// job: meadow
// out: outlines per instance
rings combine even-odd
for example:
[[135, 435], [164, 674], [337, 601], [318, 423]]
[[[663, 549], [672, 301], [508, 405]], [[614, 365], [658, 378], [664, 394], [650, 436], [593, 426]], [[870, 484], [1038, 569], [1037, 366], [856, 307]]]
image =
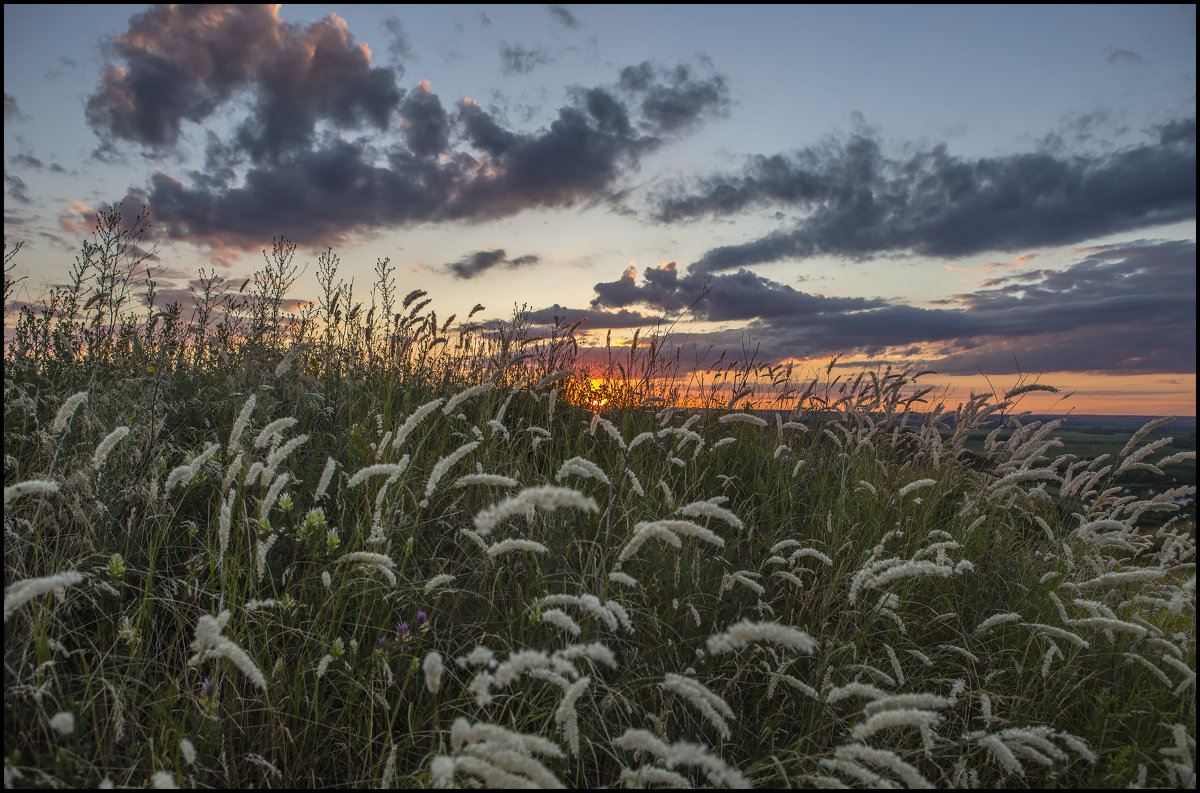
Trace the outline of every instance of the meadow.
[[[439, 317], [422, 289], [402, 295], [386, 260], [369, 295], [355, 296], [331, 250], [315, 263], [319, 300], [303, 309], [288, 301], [302, 270], [292, 245], [279, 239], [245, 284], [202, 271], [191, 305], [154, 308], [154, 276], [140, 242], [147, 218], [105, 213], [76, 260], [70, 281], [35, 304], [12, 305], [20, 247], [6, 243], [4, 385], [4, 746], [6, 787], [1192, 787], [1195, 783], [1195, 513], [1173, 504], [1191, 485], [1139, 498], [1115, 484], [1130, 471], [1194, 470], [1195, 451], [1165, 451], [1166, 420], [1151, 422], [1100, 458], [1061, 453], [1056, 426], [1021, 411], [1022, 396], [1053, 387], [1025, 382], [954, 405], [938, 404], [927, 373], [886, 369], [839, 376], [721, 358], [697, 373], [670, 343], [669, 328], [620, 348], [586, 349], [572, 325], [536, 335], [520, 313], [497, 325]], [[968, 454], [966, 438], [990, 420], [997, 426]], [[683, 407], [681, 392], [704, 396]]]

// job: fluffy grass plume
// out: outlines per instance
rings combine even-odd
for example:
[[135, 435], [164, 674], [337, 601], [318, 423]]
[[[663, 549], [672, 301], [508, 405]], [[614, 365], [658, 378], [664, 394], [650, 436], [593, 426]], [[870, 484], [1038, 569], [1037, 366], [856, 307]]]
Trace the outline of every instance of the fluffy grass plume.
[[[484, 324], [439, 311], [382, 259], [367, 291], [324, 251], [301, 309], [284, 292], [303, 265], [282, 242], [247, 282], [213, 282], [192, 307], [123, 313], [113, 300], [149, 286], [133, 281], [110, 292], [96, 278], [53, 292], [36, 311], [10, 306], [4, 370], [5, 784], [17, 787], [616, 787], [1195, 787], [1195, 451], [1190, 429], [1154, 419], [1129, 439], [1079, 442], [1070, 417], [1047, 422], [1020, 403], [1053, 392], [1027, 380], [951, 405], [908, 368], [790, 370], [740, 354], [678, 354], [667, 329], [596, 348], [576, 323], [535, 324], [527, 313]], [[101, 223], [91, 261], [114, 284], [137, 245], [128, 223]]]

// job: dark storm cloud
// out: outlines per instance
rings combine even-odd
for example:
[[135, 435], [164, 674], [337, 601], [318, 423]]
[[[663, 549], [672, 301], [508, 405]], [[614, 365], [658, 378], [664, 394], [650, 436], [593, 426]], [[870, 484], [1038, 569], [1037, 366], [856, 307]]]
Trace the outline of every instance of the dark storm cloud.
[[711, 249], [695, 264], [698, 269], [713, 271], [824, 254], [863, 260], [882, 255], [910, 252], [946, 259], [993, 251], [1014, 251], [1042, 245], [1070, 244], [1103, 235], [1195, 218], [1196, 174], [1195, 118], [1175, 120], [1157, 128], [1152, 142], [1103, 155], [1031, 153], [971, 160], [953, 156], [943, 144], [901, 159], [886, 156], [878, 139], [858, 134], [790, 154], [752, 157], [740, 173], [702, 178], [691, 189], [675, 187], [655, 196], [655, 218], [663, 223], [781, 208], [806, 214], [800, 221], [750, 242]]
[[446, 264], [443, 269], [453, 273], [457, 277], [461, 279], [470, 279], [492, 268], [499, 266], [514, 268], [537, 263], [540, 257], [534, 255], [526, 255], [510, 259], [504, 249], [475, 251], [456, 262]]
[[550, 51], [543, 48], [528, 49], [518, 44], [501, 43], [500, 50], [502, 72], [506, 75], [519, 74], [528, 74], [539, 66], [548, 64], [553, 62], [553, 57]]
[[390, 40], [388, 46], [389, 55], [396, 61], [403, 61], [412, 58], [413, 54], [410, 39], [399, 16], [393, 15], [383, 19], [383, 25], [390, 35]]
[[669, 134], [685, 130], [710, 117], [721, 117], [727, 114], [730, 104], [727, 85], [723, 77], [716, 74], [701, 78], [696, 75], [691, 67], [680, 65], [670, 69], [656, 68], [646, 61], [636, 66], [627, 67], [621, 71], [620, 87], [640, 109], [644, 117], [643, 128], [653, 134]]
[[[300, 244], [327, 245], [355, 232], [450, 220], [477, 220], [505, 216], [529, 209], [611, 203], [620, 193], [619, 179], [638, 169], [642, 157], [699, 120], [724, 111], [729, 101], [723, 78], [687, 68], [664, 70], [644, 64], [611, 87], [575, 88], [550, 125], [534, 131], [518, 130], [467, 98], [449, 110], [424, 80], [406, 94], [395, 85], [395, 72], [371, 67], [367, 45], [357, 45], [343, 21], [332, 15], [305, 28], [280, 21], [272, 8], [242, 7], [158, 7], [137, 16], [112, 46], [123, 66], [111, 63], [88, 107], [88, 119], [103, 139], [99, 153], [114, 157], [116, 140], [132, 141], [157, 150], [176, 148], [184, 120], [202, 120], [247, 91], [252, 98], [248, 115], [229, 140], [207, 132], [204, 169], [187, 173], [187, 182], [160, 172], [144, 187], [130, 187], [129, 198], [147, 200], [155, 216], [157, 234], [212, 246], [255, 246], [282, 233]], [[333, 127], [316, 132], [319, 121]]]
[[571, 309], [555, 304], [550, 307], [527, 313], [527, 317], [533, 325], [571, 325], [581, 321], [580, 330], [613, 329], [628, 329], [658, 325], [663, 321], [662, 315], [647, 315], [623, 309], [618, 311]]
[[6, 122], [26, 119], [27, 117], [23, 115], [19, 109], [17, 101], [8, 91], [4, 91], [4, 119]]
[[87, 101], [87, 120], [107, 145], [121, 139], [152, 147], [169, 147], [177, 141], [184, 121], [203, 122], [242, 89], [253, 89], [254, 103], [251, 115], [239, 130], [239, 142], [257, 160], [265, 160], [310, 144], [318, 121], [329, 121], [343, 128], [366, 124], [385, 129], [401, 98], [393, 71], [370, 67], [370, 51], [356, 42], [343, 21], [333, 14], [304, 28], [279, 20], [276, 7], [257, 5], [219, 6], [178, 5], [155, 7], [132, 18], [129, 29], [111, 43], [112, 51], [126, 65], [108, 64], [102, 73], [101, 86]]
[[33, 203], [27, 191], [28, 189], [26, 183], [18, 176], [5, 172], [4, 177], [6, 187], [7, 195], [20, 203], [28, 205]]
[[548, 6], [548, 11], [554, 19], [565, 27], [574, 29], [579, 27], [579, 23], [576, 17], [567, 9], [564, 6], [555, 4]]
[[435, 156], [446, 150], [449, 142], [450, 120], [439, 99], [431, 90], [427, 82], [422, 82], [417, 89], [409, 94], [401, 107], [405, 137], [409, 150], [415, 154], [425, 157]]
[[1139, 65], [1146, 62], [1145, 58], [1135, 52], [1117, 47], [1110, 46], [1105, 48], [1105, 59], [1111, 64], [1130, 63]]
[[634, 267], [627, 268], [618, 281], [595, 284], [596, 297], [591, 301], [592, 308], [621, 308], [642, 304], [667, 312], [680, 310], [694, 304], [693, 313], [697, 319], [717, 322], [784, 317], [796, 318], [863, 309], [884, 305], [882, 301], [857, 298], [829, 298], [811, 295], [744, 270], [731, 274], [706, 275], [695, 271], [681, 276], [674, 261], [658, 267], [647, 267], [639, 277]]
[[691, 309], [697, 320], [740, 323], [737, 329], [705, 335], [705, 342], [736, 349], [746, 334], [769, 360], [848, 354], [909, 353], [919, 344], [927, 350], [923, 361], [942, 374], [1013, 373], [1020, 371], [1091, 371], [1125, 374], [1195, 371], [1196, 335], [1196, 250], [1194, 241], [1142, 241], [1078, 250], [1079, 260], [1064, 269], [1038, 269], [986, 281], [977, 291], [957, 295], [943, 307], [924, 308], [881, 301], [813, 296], [742, 270], [734, 274], [679, 273], [672, 265], [646, 269], [640, 276], [629, 267], [619, 280], [595, 285], [594, 309], [646, 305], [660, 311], [677, 310], [691, 304], [707, 284], [710, 292]]

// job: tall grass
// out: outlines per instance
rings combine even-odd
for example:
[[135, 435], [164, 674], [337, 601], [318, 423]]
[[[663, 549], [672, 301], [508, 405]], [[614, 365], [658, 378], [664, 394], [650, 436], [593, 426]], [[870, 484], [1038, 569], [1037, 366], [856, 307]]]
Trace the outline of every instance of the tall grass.
[[[240, 287], [203, 272], [192, 309], [156, 309], [135, 221], [103, 214], [66, 287], [19, 309], [4, 354], [5, 783], [13, 785], [348, 786], [1189, 786], [1195, 784], [1195, 515], [1177, 514], [1152, 533], [1138, 530], [1142, 515], [1176, 511], [1174, 490], [1141, 500], [1123, 495], [1114, 471], [1166, 464], [1138, 437], [1114, 460], [1053, 456], [1052, 429], [1017, 411], [1028, 386], [919, 412], [931, 390], [913, 370], [865, 372], [846, 382], [827, 369], [802, 383], [791, 370], [723, 360], [693, 376], [663, 333], [594, 364], [568, 324], [536, 337], [521, 315], [493, 327], [438, 318], [421, 289], [402, 297], [384, 261], [368, 305], [355, 299], [330, 250], [317, 262], [318, 304], [290, 310], [286, 297], [299, 273], [291, 244], [277, 240], [259, 272]], [[997, 414], [1013, 432], [968, 461], [964, 437]], [[589, 410], [604, 382], [613, 401]], [[13, 282], [6, 243], [6, 317]], [[704, 399], [679, 409], [685, 391]]]

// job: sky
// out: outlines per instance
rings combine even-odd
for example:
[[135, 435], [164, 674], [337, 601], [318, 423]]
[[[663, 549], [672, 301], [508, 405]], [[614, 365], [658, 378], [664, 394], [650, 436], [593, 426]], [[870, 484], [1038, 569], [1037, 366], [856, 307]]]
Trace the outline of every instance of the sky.
[[561, 317], [617, 344], [675, 319], [670, 341], [817, 370], [837, 355], [846, 371], [885, 364], [932, 369], [952, 400], [1036, 380], [1072, 396], [1031, 394], [1021, 407], [1085, 414], [1196, 415], [1196, 6], [813, 6], [777, 5], [510, 5], [4, 6], [4, 226], [6, 238], [26, 241], [16, 263], [28, 301], [63, 281], [97, 210], [118, 201], [149, 208], [161, 300], [189, 301], [201, 268], [240, 284], [281, 234], [296, 243], [306, 269], [292, 297], [316, 299], [315, 258], [329, 246], [340, 258], [340, 273], [367, 301], [378, 259], [391, 259], [400, 294], [424, 288], [442, 317], [487, 306], [476, 318], [508, 319], [521, 304], [535, 323]]

